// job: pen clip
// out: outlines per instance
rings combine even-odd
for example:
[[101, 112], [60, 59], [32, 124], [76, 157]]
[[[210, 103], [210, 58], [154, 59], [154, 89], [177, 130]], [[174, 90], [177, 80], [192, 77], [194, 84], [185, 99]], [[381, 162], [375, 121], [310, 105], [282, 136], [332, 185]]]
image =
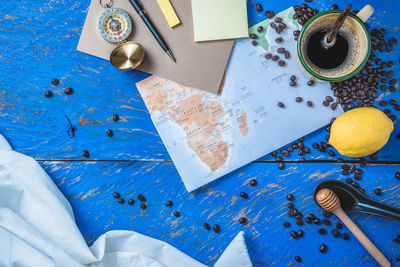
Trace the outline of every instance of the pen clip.
[[144, 9], [144, 7], [141, 1], [140, 0], [136, 0], [139, 5], [140, 6], [143, 11]]

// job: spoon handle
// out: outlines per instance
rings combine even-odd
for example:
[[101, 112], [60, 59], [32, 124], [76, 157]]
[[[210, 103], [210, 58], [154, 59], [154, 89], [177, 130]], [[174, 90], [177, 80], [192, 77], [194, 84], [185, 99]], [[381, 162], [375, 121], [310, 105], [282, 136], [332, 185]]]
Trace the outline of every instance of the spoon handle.
[[390, 263], [382, 253], [370, 240], [358, 227], [347, 215], [342, 209], [340, 206], [338, 207], [332, 211], [347, 227], [359, 241], [375, 259], [380, 265], [385, 267], [390, 266]]
[[350, 11], [352, 7], [352, 5], [349, 5], [342, 11], [334, 23], [330, 31], [327, 36], [327, 43], [331, 43], [336, 37], [336, 36], [344, 22]]
[[358, 206], [360, 210], [360, 211], [364, 212], [383, 216], [396, 220], [400, 221], [400, 209], [392, 207], [376, 201], [367, 201], [369, 202], [364, 201], [363, 202], [359, 202]]

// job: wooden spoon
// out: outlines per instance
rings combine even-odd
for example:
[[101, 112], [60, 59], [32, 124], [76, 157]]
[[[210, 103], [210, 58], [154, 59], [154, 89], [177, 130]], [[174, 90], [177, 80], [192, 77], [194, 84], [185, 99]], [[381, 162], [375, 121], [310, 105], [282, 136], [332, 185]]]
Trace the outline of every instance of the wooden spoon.
[[352, 7], [352, 5], [349, 5], [343, 10], [342, 11], [337, 18], [329, 32], [324, 36], [322, 43], [325, 48], [329, 48], [333, 46], [335, 44], [336, 40], [336, 36], [342, 26]]
[[360, 242], [375, 259], [380, 265], [385, 267], [390, 265], [390, 263], [382, 253], [368, 238], [346, 214], [341, 207], [339, 198], [337, 196], [333, 191], [327, 188], [319, 190], [316, 196], [316, 200], [320, 207], [327, 211], [335, 214], [347, 227]]

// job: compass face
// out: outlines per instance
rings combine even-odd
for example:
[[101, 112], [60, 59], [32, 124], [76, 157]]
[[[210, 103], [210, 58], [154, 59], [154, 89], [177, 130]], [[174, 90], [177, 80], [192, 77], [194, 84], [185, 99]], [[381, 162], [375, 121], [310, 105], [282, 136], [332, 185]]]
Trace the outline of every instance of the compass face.
[[132, 22], [130, 17], [128, 13], [122, 9], [116, 8], [106, 8], [100, 16], [98, 22], [98, 30], [100, 34], [106, 41], [114, 43], [118, 43], [128, 38], [132, 31]]

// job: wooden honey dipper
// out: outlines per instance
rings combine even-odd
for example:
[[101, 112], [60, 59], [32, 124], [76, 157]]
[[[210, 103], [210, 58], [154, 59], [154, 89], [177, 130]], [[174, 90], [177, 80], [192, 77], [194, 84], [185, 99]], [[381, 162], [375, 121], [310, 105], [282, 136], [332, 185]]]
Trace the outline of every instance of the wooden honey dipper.
[[337, 216], [347, 227], [360, 242], [375, 259], [381, 266], [390, 266], [390, 263], [382, 253], [346, 214], [341, 207], [339, 198], [332, 190], [325, 188], [318, 191], [316, 195], [316, 200], [320, 207], [329, 212], [331, 212]]

